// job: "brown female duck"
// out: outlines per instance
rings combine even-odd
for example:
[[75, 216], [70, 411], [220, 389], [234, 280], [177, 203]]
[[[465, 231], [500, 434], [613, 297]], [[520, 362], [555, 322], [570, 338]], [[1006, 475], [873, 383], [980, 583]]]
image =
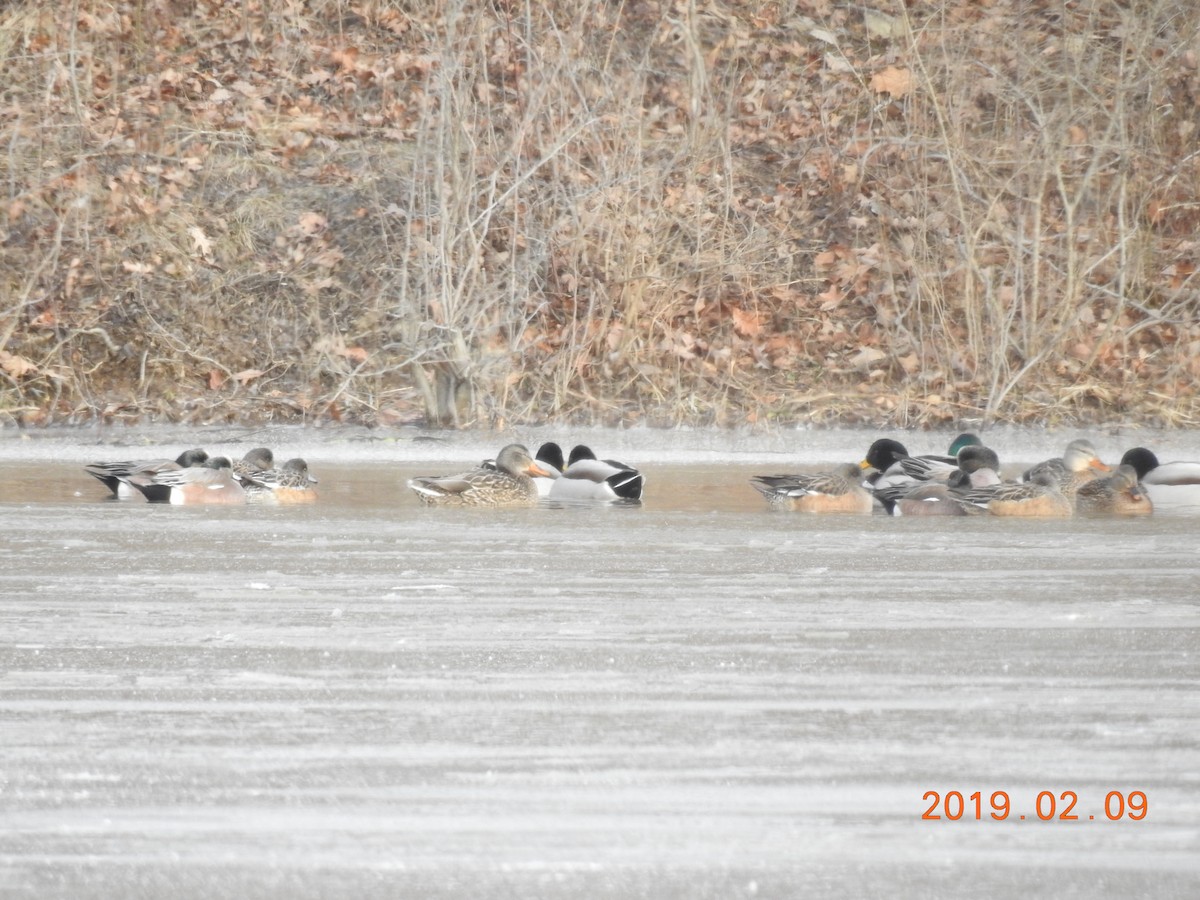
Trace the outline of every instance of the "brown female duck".
[[1153, 511], [1152, 501], [1139, 482], [1137, 469], [1128, 464], [1121, 464], [1111, 476], [1092, 480], [1077, 488], [1075, 499], [1077, 514], [1096, 517], [1115, 516], [1149, 516]]
[[483, 465], [464, 473], [442, 476], [421, 476], [409, 480], [408, 485], [423, 503], [430, 505], [483, 507], [515, 507], [536, 505], [538, 501], [538, 489], [530, 476], [549, 476], [548, 472], [532, 459], [527, 448], [519, 444], [510, 444], [501, 450], [493, 464]]

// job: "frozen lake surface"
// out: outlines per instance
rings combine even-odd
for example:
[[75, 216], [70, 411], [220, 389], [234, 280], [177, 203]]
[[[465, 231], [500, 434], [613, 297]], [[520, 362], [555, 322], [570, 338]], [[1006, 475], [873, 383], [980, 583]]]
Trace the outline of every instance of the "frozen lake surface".
[[[382, 442], [367, 434], [191, 432], [0, 435], [0, 897], [868, 897], [1200, 897], [1200, 519], [1074, 520], [819, 518], [771, 512], [747, 483], [749, 475], [861, 459], [871, 436], [857, 432], [787, 433], [756, 439], [702, 432], [587, 433], [583, 439], [644, 469], [648, 494], [643, 506], [486, 511], [423, 509], [403, 485], [407, 476], [451, 471], [494, 452], [513, 435]], [[236, 455], [260, 443], [306, 458], [320, 480], [321, 502], [308, 507], [181, 508], [102, 500], [104, 489], [79, 468], [87, 460], [170, 455], [195, 444]], [[1107, 462], [1135, 443], [1164, 449], [1163, 458], [1200, 458], [1196, 435], [1090, 434]], [[1027, 463], [1059, 452], [1071, 436], [1009, 433], [987, 436], [1006, 462]], [[943, 449], [951, 434], [905, 438], [915, 453]]]

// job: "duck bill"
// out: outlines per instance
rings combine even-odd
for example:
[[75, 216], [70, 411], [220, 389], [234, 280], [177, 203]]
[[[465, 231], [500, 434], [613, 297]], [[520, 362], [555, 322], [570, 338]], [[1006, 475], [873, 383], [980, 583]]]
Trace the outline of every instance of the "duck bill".
[[1112, 472], [1112, 467], [1104, 463], [1098, 459], [1095, 459], [1089, 462], [1089, 467], [1095, 471], [1100, 472]]
[[541, 467], [536, 462], [532, 462], [524, 471], [529, 475], [537, 477], [552, 477], [551, 473]]

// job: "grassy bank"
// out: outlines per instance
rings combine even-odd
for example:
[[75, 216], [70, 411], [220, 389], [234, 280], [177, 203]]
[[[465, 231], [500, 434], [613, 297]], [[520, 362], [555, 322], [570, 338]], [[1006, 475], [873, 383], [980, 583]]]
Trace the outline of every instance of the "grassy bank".
[[12, 2], [0, 14], [4, 207], [0, 220], [0, 420], [28, 424], [92, 420], [437, 422], [459, 426], [563, 420], [593, 423], [875, 422], [903, 426], [971, 421], [1200, 423], [1200, 151], [1200, 8], [1186, 0], [1111, 2], [880, 3], [868, 8], [822, 2], [349, 0], [72, 2]]

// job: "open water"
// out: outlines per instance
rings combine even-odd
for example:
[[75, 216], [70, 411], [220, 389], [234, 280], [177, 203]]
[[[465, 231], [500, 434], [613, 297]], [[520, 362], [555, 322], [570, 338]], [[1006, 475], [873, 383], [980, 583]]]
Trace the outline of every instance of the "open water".
[[[462, 435], [427, 441], [357, 432], [112, 431], [0, 436], [0, 897], [514, 897], [1200, 897], [1200, 517], [1045, 521], [812, 517], [768, 511], [746, 478], [861, 458], [872, 436], [857, 432], [784, 433], [758, 438], [702, 432], [586, 432], [584, 440], [644, 470], [648, 494], [641, 507], [546, 507], [515, 511], [425, 509], [403, 485], [407, 476], [454, 471], [509, 442], [575, 435]], [[185, 508], [109, 501], [80, 464], [101, 459], [171, 456], [194, 444], [236, 455], [259, 443], [308, 459], [322, 495], [314, 506]], [[1090, 434], [1108, 462], [1139, 442], [1170, 458], [1200, 458], [1196, 435]], [[1014, 467], [1057, 453], [1072, 436], [1007, 433], [986, 437]], [[952, 435], [902, 436], [914, 452], [942, 451]]]

